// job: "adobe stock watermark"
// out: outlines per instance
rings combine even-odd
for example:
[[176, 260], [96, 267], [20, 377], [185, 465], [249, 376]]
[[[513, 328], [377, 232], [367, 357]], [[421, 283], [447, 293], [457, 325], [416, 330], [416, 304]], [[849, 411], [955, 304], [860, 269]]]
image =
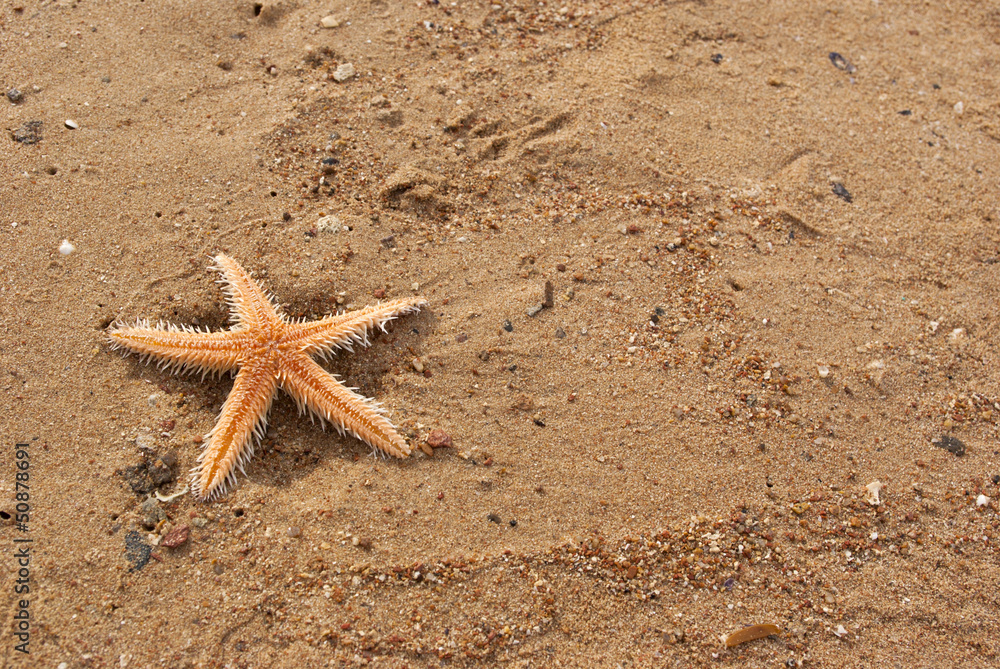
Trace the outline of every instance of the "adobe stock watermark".
[[28, 654], [31, 634], [30, 594], [31, 552], [33, 539], [29, 536], [30, 502], [30, 443], [16, 443], [15, 448], [15, 503], [14, 526], [17, 532], [24, 534], [15, 537], [13, 550], [16, 575], [14, 582], [15, 602], [12, 633], [15, 639], [15, 650]]

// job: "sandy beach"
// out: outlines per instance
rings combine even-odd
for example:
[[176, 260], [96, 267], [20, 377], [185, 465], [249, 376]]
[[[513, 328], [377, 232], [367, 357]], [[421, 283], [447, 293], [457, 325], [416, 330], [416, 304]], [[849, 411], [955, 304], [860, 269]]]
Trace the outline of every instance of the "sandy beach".
[[[1000, 10], [995, 3], [632, 1], [144, 1], [15, 1], [0, 7], [0, 109], [3, 113], [0, 198], [0, 666], [29, 668], [470, 667], [986, 667], [1000, 665], [1000, 386], [997, 365], [1000, 330]], [[429, 304], [321, 364], [359, 393], [379, 401], [414, 454], [391, 459], [299, 412], [294, 399], [278, 391], [256, 453], [225, 496], [203, 503], [188, 491], [191, 471], [234, 383], [229, 375], [175, 374], [111, 348], [108, 326], [148, 320], [217, 331], [230, 328], [230, 311], [211, 258], [230, 255], [266, 288], [289, 319], [306, 319], [421, 294]]]

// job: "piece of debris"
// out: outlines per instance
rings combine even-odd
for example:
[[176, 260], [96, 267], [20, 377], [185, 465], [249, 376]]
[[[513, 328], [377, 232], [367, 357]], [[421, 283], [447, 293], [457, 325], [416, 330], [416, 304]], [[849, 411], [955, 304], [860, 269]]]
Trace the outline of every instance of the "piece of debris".
[[776, 625], [770, 624], [759, 624], [746, 627], [731, 634], [726, 637], [725, 642], [726, 647], [730, 648], [744, 643], [780, 633], [780, 629]]

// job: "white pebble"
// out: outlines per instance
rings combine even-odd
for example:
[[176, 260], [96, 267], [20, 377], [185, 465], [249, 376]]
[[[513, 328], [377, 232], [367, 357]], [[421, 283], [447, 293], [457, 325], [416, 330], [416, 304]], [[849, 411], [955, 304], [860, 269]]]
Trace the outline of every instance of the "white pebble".
[[71, 119], [67, 119], [64, 123], [67, 128], [72, 129], [74, 130], [79, 128], [79, 124], [75, 121]]
[[411, 285], [411, 290], [415, 292], [419, 291], [420, 287], [419, 283], [415, 282]]
[[825, 366], [818, 366], [818, 374], [820, 378], [827, 378], [830, 373], [829, 367]]
[[837, 626], [837, 629], [833, 632], [838, 638], [842, 638], [848, 634], [848, 631], [842, 624]]
[[977, 507], [984, 507], [988, 505], [990, 501], [989, 497], [981, 493], [977, 498], [976, 503]]
[[325, 17], [320, 20], [320, 26], [323, 28], [330, 29], [339, 27], [340, 22], [337, 18], [331, 15]]
[[333, 75], [334, 80], [340, 83], [345, 81], [355, 76], [356, 71], [352, 63], [345, 63], [338, 66]]
[[60, 254], [67, 256], [73, 253], [77, 249], [68, 239], [64, 239], [58, 249]]
[[316, 226], [317, 231], [321, 233], [336, 233], [342, 228], [342, 221], [335, 215], [328, 215], [318, 219]]
[[962, 115], [964, 111], [964, 104], [961, 100], [954, 105], [954, 112], [958, 115]]

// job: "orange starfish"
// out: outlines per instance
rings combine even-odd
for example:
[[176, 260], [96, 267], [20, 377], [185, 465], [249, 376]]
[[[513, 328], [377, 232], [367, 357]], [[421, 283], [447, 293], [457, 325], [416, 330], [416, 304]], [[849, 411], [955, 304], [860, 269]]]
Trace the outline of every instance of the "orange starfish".
[[406, 441], [383, 415], [384, 411], [375, 401], [353, 392], [314, 361], [313, 356], [325, 357], [338, 347], [353, 351], [353, 343], [368, 344], [367, 332], [373, 327], [382, 327], [396, 316], [417, 311], [428, 302], [420, 297], [401, 299], [308, 322], [288, 320], [271, 298], [233, 259], [221, 254], [215, 258], [226, 292], [233, 325], [229, 330], [212, 332], [160, 323], [152, 327], [144, 320], [131, 327], [117, 321], [107, 332], [114, 349], [125, 347], [140, 354], [143, 359], [159, 358], [161, 368], [211, 373], [240, 369], [214, 428], [207, 434], [205, 446], [192, 473], [192, 490], [200, 500], [210, 500], [224, 493], [230, 484], [235, 484], [235, 469], [243, 472], [254, 451], [254, 438], [261, 439], [266, 429], [267, 415], [279, 385], [296, 400], [301, 413], [308, 409], [323, 422], [329, 420], [342, 434], [346, 431], [384, 453], [402, 458], [411, 454]]

